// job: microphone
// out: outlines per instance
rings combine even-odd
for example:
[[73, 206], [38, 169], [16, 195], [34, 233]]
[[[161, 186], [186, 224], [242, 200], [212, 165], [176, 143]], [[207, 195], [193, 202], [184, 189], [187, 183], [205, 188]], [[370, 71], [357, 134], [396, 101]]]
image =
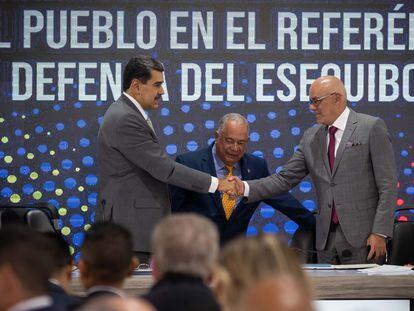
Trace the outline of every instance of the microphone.
[[341, 252], [342, 257], [347, 258], [352, 257], [352, 252], [350, 250], [346, 249]]

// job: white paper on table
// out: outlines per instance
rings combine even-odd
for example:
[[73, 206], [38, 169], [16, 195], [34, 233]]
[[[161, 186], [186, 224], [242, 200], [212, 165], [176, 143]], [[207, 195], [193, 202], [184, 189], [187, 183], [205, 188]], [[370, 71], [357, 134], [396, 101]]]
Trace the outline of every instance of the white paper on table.
[[357, 270], [361, 273], [362, 273], [370, 275], [414, 275], [414, 270], [413, 272], [412, 267], [401, 266], [393, 265], [384, 265], [376, 267], [372, 268], [364, 269]]

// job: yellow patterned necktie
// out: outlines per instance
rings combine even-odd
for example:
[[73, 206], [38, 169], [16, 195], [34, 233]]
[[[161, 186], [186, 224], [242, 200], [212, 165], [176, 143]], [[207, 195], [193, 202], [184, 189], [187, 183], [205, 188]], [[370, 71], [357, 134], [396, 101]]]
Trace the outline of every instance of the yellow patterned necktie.
[[[227, 193], [223, 193], [222, 196], [222, 203], [225, 214], [227, 220], [229, 219], [233, 211], [236, 204], [236, 198], [230, 198], [228, 194]], [[232, 173], [233, 167], [231, 166], [227, 166], [228, 165], [225, 166], [228, 172], [228, 173], [226, 176], [226, 178], [234, 175]]]

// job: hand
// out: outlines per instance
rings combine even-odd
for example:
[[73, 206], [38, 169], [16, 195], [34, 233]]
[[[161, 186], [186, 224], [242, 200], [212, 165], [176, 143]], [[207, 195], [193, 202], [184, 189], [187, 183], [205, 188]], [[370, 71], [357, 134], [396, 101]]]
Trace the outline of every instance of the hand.
[[245, 189], [245, 187], [243, 181], [241, 180], [236, 176], [231, 176], [226, 179], [231, 182], [236, 182], [237, 192], [239, 196], [243, 196]]
[[217, 189], [218, 191], [227, 193], [230, 197], [234, 197], [238, 195], [237, 186], [237, 185], [235, 181], [231, 181], [224, 179], [219, 179], [218, 189]]
[[367, 240], [367, 246], [370, 246], [370, 250], [368, 255], [367, 257], [367, 261], [373, 260], [376, 262], [386, 255], [386, 245], [385, 238], [379, 235], [372, 233], [371, 233]]

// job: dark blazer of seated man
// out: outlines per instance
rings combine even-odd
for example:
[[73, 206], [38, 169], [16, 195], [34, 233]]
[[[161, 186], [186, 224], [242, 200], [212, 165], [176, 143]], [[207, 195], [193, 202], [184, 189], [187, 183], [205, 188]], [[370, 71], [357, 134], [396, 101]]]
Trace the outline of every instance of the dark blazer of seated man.
[[53, 257], [50, 252], [49, 243], [43, 234], [23, 225], [13, 224], [1, 228], [0, 233], [0, 310], [43, 311], [64, 311], [69, 310], [63, 305], [56, 303], [48, 293], [48, 279], [52, 271], [53, 263]]
[[92, 224], [90, 229], [86, 232], [83, 244], [81, 248], [81, 256], [78, 265], [81, 281], [84, 287], [87, 291], [86, 297], [82, 303], [83, 308], [96, 299], [109, 296], [125, 298], [126, 296], [123, 290], [124, 281], [128, 277], [132, 275], [133, 271], [138, 265], [138, 259], [134, 256], [132, 236], [128, 230], [122, 226], [114, 223], [106, 222]]
[[[223, 116], [219, 122], [215, 137], [215, 142], [207, 148], [177, 156], [176, 161], [189, 167], [195, 169], [223, 178], [229, 174], [227, 166], [232, 167], [232, 174], [237, 176], [244, 180], [249, 180], [266, 177], [269, 173], [266, 161], [261, 158], [245, 152], [247, 147], [249, 133], [248, 122], [241, 114], [230, 113]], [[218, 227], [220, 238], [222, 244], [235, 237], [246, 232], [250, 220], [260, 202], [246, 203], [240, 198], [234, 199], [234, 207], [226, 210], [223, 207], [223, 200], [226, 194], [222, 195], [218, 193], [199, 193], [174, 186], [170, 186], [172, 201], [172, 212], [194, 212], [210, 218]], [[286, 215], [300, 226], [310, 230], [314, 230], [315, 224], [315, 218], [312, 213], [302, 206], [290, 193], [262, 200], [267, 204]]]
[[70, 310], [77, 308], [81, 302], [81, 298], [70, 294], [69, 292], [70, 288], [70, 284], [72, 277], [72, 270], [74, 262], [68, 245], [64, 238], [58, 233], [47, 232], [45, 236], [48, 242], [48, 248], [49, 252], [53, 257], [53, 262], [51, 266], [52, 271], [50, 277], [49, 276], [48, 292], [56, 304], [64, 306]]

